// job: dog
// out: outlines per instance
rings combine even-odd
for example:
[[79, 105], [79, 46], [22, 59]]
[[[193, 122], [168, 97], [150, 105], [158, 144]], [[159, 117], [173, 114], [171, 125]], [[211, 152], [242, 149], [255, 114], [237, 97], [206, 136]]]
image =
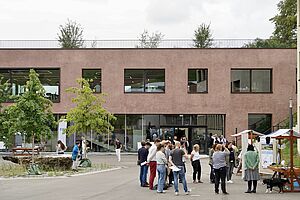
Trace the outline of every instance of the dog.
[[274, 186], [277, 186], [279, 189], [279, 193], [282, 193], [283, 192], [283, 188], [285, 184], [290, 183], [288, 179], [273, 178], [271, 179], [264, 179], [263, 181], [263, 185], [266, 184], [267, 186], [266, 193], [271, 193]]

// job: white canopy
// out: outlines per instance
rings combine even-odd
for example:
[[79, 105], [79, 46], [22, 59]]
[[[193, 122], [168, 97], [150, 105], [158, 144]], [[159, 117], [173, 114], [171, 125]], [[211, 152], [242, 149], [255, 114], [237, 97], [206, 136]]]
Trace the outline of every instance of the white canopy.
[[[262, 136], [261, 138], [271, 137], [272, 138], [279, 136], [289, 136], [290, 134], [290, 129], [280, 129], [276, 131], [267, 135]], [[298, 132], [294, 131], [293, 130], [293, 135], [297, 137], [300, 137], [300, 134]]]
[[246, 134], [253, 132], [252, 133], [252, 134], [261, 136], [265, 135], [263, 134], [253, 130], [245, 130], [241, 132], [230, 136], [236, 137]]

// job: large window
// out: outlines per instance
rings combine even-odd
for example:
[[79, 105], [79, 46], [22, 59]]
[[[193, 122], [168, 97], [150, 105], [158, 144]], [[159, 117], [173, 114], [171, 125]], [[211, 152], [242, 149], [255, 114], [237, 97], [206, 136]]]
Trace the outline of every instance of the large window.
[[[35, 69], [35, 70], [39, 75], [39, 79], [45, 90], [45, 97], [49, 99], [54, 102], [59, 102], [59, 98], [60, 90], [59, 92], [60, 84], [60, 69]], [[24, 93], [25, 92], [25, 88], [26, 82], [29, 78], [29, 69], [1, 69], [0, 72], [0, 76], [4, 76], [4, 80], [8, 80], [10, 84], [11, 90], [11, 94], [14, 95], [20, 95]]]
[[150, 70], [150, 69], [146, 70], [142, 69], [125, 69], [124, 74], [124, 91], [127, 93], [163, 93], [165, 90], [165, 70], [163, 69], [154, 69]]
[[272, 70], [270, 69], [232, 69], [231, 72], [231, 89], [232, 93], [271, 93], [272, 91]]
[[270, 114], [248, 114], [248, 127], [250, 130], [254, 130], [264, 134], [267, 134], [271, 132], [272, 126], [272, 115]]
[[188, 92], [191, 93], [204, 93], [208, 92], [208, 70], [206, 69], [189, 69], [188, 72]]
[[96, 93], [101, 93], [101, 69], [83, 69], [82, 72], [82, 77], [87, 80], [88, 80], [91, 88]]

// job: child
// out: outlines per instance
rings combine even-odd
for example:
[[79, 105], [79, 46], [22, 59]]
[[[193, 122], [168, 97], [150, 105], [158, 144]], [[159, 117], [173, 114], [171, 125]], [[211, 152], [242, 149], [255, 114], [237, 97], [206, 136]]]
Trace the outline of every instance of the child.
[[78, 162], [78, 155], [79, 151], [80, 143], [81, 142], [77, 141], [73, 148], [72, 155], [72, 159], [73, 163], [72, 168], [73, 171], [79, 171], [77, 170]]

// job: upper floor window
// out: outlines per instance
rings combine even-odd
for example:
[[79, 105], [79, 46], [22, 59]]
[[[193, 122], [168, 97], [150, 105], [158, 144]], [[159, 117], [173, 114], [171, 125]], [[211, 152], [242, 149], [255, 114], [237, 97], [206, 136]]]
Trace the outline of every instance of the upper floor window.
[[[54, 102], [59, 102], [60, 88], [60, 69], [35, 69], [36, 73], [39, 74], [39, 79], [45, 90], [45, 97]], [[11, 95], [20, 95], [24, 93], [25, 91], [26, 82], [29, 80], [29, 70], [31, 69], [1, 69], [0, 72], [0, 76], [4, 76], [4, 80], [8, 80], [9, 83], [11, 88]]]
[[250, 130], [254, 130], [264, 134], [268, 134], [271, 133], [272, 129], [272, 115], [270, 114], [248, 114], [248, 129]]
[[208, 91], [208, 70], [206, 69], [188, 69], [188, 93], [207, 93]]
[[125, 69], [124, 74], [124, 89], [125, 93], [164, 93], [165, 91], [165, 70], [163, 69]]
[[83, 78], [89, 81], [90, 87], [95, 93], [101, 93], [101, 69], [83, 69], [82, 72], [82, 78]]
[[232, 69], [231, 72], [231, 92], [234, 93], [271, 93], [272, 91], [272, 70], [270, 69]]

